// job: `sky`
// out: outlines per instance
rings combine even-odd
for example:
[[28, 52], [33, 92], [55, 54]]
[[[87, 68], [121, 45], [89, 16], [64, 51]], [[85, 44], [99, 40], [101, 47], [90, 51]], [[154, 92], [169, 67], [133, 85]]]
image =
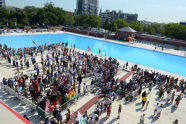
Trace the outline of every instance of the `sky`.
[[[121, 10], [126, 13], [137, 13], [138, 15], [138, 20], [145, 20], [153, 22], [165, 23], [174, 22], [186, 21], [186, 0], [99, 0], [99, 9], [102, 9], [103, 12], [105, 9], [116, 10]], [[9, 6], [13, 6], [17, 7], [22, 8], [25, 6], [32, 5], [38, 7], [43, 7], [45, 3], [52, 1], [54, 5], [62, 8], [65, 10], [69, 11], [74, 12], [74, 11], [76, 7], [76, 0], [6, 0], [6, 5]]]

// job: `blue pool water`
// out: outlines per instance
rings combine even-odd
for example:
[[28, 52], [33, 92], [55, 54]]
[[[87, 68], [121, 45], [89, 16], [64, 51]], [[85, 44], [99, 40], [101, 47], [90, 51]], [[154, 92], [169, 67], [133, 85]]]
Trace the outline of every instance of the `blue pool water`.
[[71, 43], [76, 45], [76, 48], [84, 50], [87, 50], [88, 46], [90, 46], [92, 52], [97, 53], [99, 53], [98, 52], [100, 48], [104, 55], [106, 54], [108, 56], [123, 60], [142, 65], [161, 70], [165, 71], [184, 76], [186, 76], [186, 58], [184, 57], [154, 51], [123, 45], [118, 44], [89, 38], [74, 35], [68, 34], [45, 34], [41, 35], [33, 35], [13, 36], [0, 36], [0, 43], [2, 44], [6, 43], [8, 47], [16, 48], [15, 49], [19, 48], [35, 46], [32, 42], [33, 41], [40, 45], [44, 45], [45, 43], [49, 44], [63, 42], [69, 42], [70, 47]]

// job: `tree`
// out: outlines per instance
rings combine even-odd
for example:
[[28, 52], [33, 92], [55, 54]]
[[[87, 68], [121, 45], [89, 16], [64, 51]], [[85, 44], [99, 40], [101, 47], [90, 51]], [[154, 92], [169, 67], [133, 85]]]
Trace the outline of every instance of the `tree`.
[[80, 15], [75, 15], [74, 18], [74, 24], [75, 26], [79, 26], [80, 24], [79, 25], [80, 19]]
[[40, 8], [39, 10], [38, 8], [38, 11], [36, 15], [34, 17], [35, 21], [34, 24], [36, 25], [40, 24], [38, 25], [42, 25], [45, 21], [48, 22], [48, 23], [50, 22], [45, 20], [49, 20], [46, 18], [46, 14], [44, 10], [45, 9]]
[[101, 22], [100, 17], [99, 17], [95, 15], [90, 15], [88, 21], [90, 27], [100, 28], [101, 24]]
[[179, 24], [174, 23], [170, 23], [165, 25], [164, 26], [164, 34], [165, 36], [175, 38], [176, 34], [180, 29], [178, 28], [180, 28]]
[[89, 16], [87, 14], [83, 14], [81, 15], [80, 16], [80, 17], [78, 21], [79, 26], [83, 26], [84, 28], [88, 28], [89, 26], [88, 19], [89, 21]]
[[6, 25], [8, 21], [9, 14], [8, 10], [7, 10], [4, 8], [0, 8], [0, 25]]
[[37, 23], [35, 20], [35, 17], [38, 12], [39, 9], [33, 6], [26, 6], [26, 8], [25, 6], [23, 10], [27, 13], [27, 16], [29, 25], [33, 25]]
[[103, 28], [107, 30], [109, 30], [109, 25], [111, 24], [107, 18], [104, 24], [103, 23]]
[[23, 10], [19, 9], [21, 10], [17, 10], [16, 13], [17, 22], [20, 24], [27, 25], [28, 23], [27, 13]]
[[156, 34], [161, 34], [162, 32], [162, 26], [159, 24], [154, 24], [152, 25], [154, 29]]
[[142, 32], [143, 30], [143, 26], [140, 22], [136, 21], [132, 22], [129, 24], [130, 27], [139, 32]]
[[128, 26], [128, 23], [123, 19], [118, 19], [117, 21], [116, 19], [116, 24], [118, 29]]
[[154, 35], [156, 32], [153, 26], [148, 26], [148, 28], [147, 32], [152, 35]]
[[164, 35], [168, 37], [174, 38], [182, 40], [186, 40], [186, 26], [175, 23], [170, 23], [165, 25], [164, 24], [164, 28], [163, 35]]
[[148, 25], [144, 25], [143, 28], [143, 32], [146, 32], [144, 33], [148, 32], [149, 26]]
[[66, 12], [65, 13], [64, 15], [65, 19], [65, 25], [73, 25], [74, 23], [74, 19], [72, 15]]
[[116, 21], [112, 21], [111, 24], [111, 26], [110, 31], [114, 32], [118, 29], [117, 26]]

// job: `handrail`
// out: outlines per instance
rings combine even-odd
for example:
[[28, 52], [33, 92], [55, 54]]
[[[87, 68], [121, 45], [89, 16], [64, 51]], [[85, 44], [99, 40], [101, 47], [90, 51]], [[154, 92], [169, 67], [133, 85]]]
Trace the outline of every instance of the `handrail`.
[[3, 89], [8, 92], [12, 95], [19, 99], [21, 101], [25, 104], [31, 107], [32, 109], [37, 111], [39, 116], [40, 116], [44, 119], [49, 116], [49, 113], [41, 109], [38, 105], [34, 104], [34, 103], [23, 96], [12, 89], [7, 85], [4, 85], [4, 84], [0, 82], [1, 88], [2, 89]]

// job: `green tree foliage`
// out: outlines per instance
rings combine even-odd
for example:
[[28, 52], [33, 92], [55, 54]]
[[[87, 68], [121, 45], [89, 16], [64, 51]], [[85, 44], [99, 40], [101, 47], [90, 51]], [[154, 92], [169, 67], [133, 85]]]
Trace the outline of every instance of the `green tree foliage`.
[[107, 30], [111, 30], [109, 29], [109, 25], [111, 25], [111, 24], [107, 18], [104, 24], [103, 23], [103, 28]]
[[118, 27], [117, 25], [117, 21], [114, 20], [111, 22], [107, 19], [103, 25], [103, 28], [110, 31], [114, 32], [117, 31]]
[[184, 25], [182, 25], [174, 23], [170, 23], [165, 25], [164, 26], [164, 30], [163, 35], [167, 36], [168, 37], [179, 39], [184, 40], [186, 40], [186, 26]]
[[116, 21], [117, 27], [118, 29], [128, 26], [128, 23], [123, 19], [119, 19], [117, 20]]
[[153, 24], [152, 26], [154, 29], [156, 34], [161, 34], [163, 29], [162, 30], [162, 26], [159, 24]]
[[146, 24], [143, 28], [143, 32], [145, 32], [152, 35], [156, 34], [155, 28], [153, 26], [149, 25], [147, 26]]
[[88, 15], [84, 14], [80, 15], [74, 15], [70, 13], [63, 10], [62, 8], [56, 7], [51, 3], [47, 3], [43, 8], [39, 8], [32, 6], [27, 6], [22, 9], [12, 10], [9, 11], [4, 8], [0, 8], [0, 28], [7, 27], [12, 28], [21, 27], [29, 25], [34, 27], [61, 26], [59, 25], [81, 26], [85, 28], [92, 27], [98, 28], [102, 27], [107, 30], [112, 31], [116, 31], [117, 29], [129, 26], [139, 32], [146, 32], [150, 34], [160, 34], [163, 36], [165, 36], [182, 40], [186, 40], [186, 26], [175, 23], [170, 23], [163, 26], [159, 24], [155, 24], [142, 26], [141, 22], [136, 21], [129, 24], [124, 20], [122, 19], [115, 20], [111, 22], [107, 19], [103, 25], [101, 25], [100, 17], [93, 15]]
[[129, 24], [130, 27], [139, 32], [142, 32], [143, 30], [143, 26], [140, 22], [136, 21], [132, 22]]
[[90, 28], [91, 27], [100, 28], [101, 24], [101, 21], [99, 17], [95, 15], [90, 15], [88, 20]]
[[8, 20], [9, 14], [9, 12], [4, 8], [0, 8], [0, 25], [3, 26], [1, 25], [6, 25]]
[[74, 18], [74, 25], [77, 26], [81, 26], [85, 28], [92, 27], [99, 28], [101, 25], [101, 21], [99, 17], [95, 15], [91, 15], [84, 14], [80, 15], [76, 15]]
[[11, 27], [11, 28], [15, 27], [15, 23], [18, 26], [28, 26], [26, 25], [35, 26], [45, 26], [52, 25], [50, 26], [65, 25], [73, 25], [74, 21], [74, 19], [73, 15], [69, 13], [58, 7], [53, 7], [55, 6], [51, 3], [47, 3], [43, 8], [37, 8], [33, 6], [27, 6], [22, 9], [8, 11], [4, 8], [1, 8], [0, 11], [0, 25], [5, 26], [7, 26], [7, 24], [8, 22], [8, 26]]
[[110, 31], [114, 32], [118, 29], [117, 26], [116, 21], [112, 21], [109, 26], [110, 27]]

